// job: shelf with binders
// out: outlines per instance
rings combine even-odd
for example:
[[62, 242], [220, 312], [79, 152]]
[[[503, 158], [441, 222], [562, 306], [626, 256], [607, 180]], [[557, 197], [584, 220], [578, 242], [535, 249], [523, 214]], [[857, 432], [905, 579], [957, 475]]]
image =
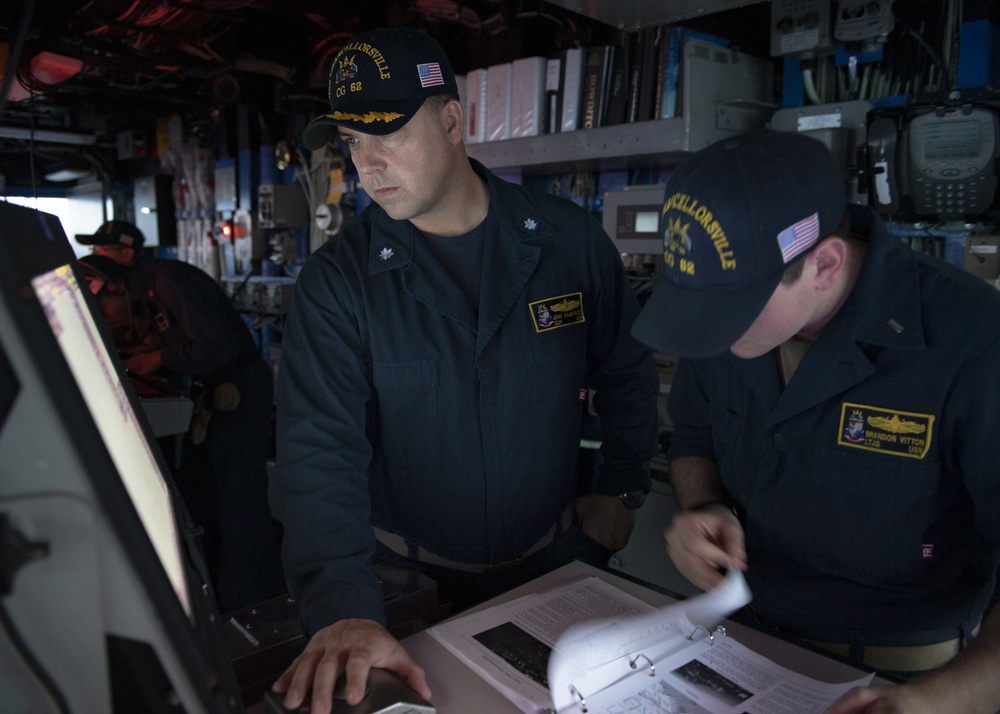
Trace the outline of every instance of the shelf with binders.
[[690, 40], [684, 44], [683, 69], [684, 79], [679, 102], [681, 116], [479, 143], [467, 143], [468, 154], [492, 169], [518, 169], [525, 174], [542, 174], [566, 171], [595, 171], [676, 165], [690, 152], [697, 151], [720, 139], [764, 127], [777, 107], [772, 100], [772, 63], [729, 49], [712, 46], [696, 40]]

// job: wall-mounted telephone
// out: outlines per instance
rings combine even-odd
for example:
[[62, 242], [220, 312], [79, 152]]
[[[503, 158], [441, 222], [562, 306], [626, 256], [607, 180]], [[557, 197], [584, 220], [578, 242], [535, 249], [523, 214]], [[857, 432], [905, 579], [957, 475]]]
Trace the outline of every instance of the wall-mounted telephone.
[[1000, 160], [1000, 114], [994, 106], [964, 104], [960, 106], [927, 106], [870, 113], [867, 140], [869, 201], [878, 212], [904, 219], [921, 220], [931, 219], [958, 220], [983, 215], [995, 205], [997, 196], [997, 165]]
[[998, 125], [996, 112], [990, 108], [965, 106], [931, 111], [912, 118], [908, 126], [908, 146], [910, 170], [910, 191], [915, 210], [921, 214], [935, 214], [945, 217], [975, 216], [985, 212], [993, 204], [997, 189]]

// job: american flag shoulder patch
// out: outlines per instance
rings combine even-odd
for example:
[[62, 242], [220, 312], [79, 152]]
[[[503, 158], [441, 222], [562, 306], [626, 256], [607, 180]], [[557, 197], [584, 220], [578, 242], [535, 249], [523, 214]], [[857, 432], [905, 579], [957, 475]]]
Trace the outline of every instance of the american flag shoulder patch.
[[815, 213], [793, 224], [779, 233], [777, 239], [784, 263], [788, 263], [798, 255], [813, 245], [819, 239], [819, 222], [818, 213]]
[[441, 85], [444, 83], [440, 67], [440, 63], [434, 63], [423, 63], [417, 65], [418, 76], [422, 87], [427, 87]]

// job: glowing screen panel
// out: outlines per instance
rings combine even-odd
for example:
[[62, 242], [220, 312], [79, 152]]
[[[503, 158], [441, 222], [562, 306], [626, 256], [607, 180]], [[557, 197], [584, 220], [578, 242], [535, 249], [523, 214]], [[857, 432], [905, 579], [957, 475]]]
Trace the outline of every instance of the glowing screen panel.
[[71, 266], [65, 265], [32, 278], [32, 285], [98, 429], [142, 523], [175, 591], [185, 610], [190, 614], [187, 584], [170, 493], [159, 466], [86, 303]]

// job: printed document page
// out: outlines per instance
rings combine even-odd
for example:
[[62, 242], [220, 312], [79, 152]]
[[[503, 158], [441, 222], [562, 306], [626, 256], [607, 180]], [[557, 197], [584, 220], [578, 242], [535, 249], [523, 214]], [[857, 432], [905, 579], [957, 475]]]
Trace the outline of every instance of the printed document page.
[[751, 599], [741, 572], [733, 570], [720, 588], [659, 610], [597, 577], [584, 577], [541, 593], [533, 594], [430, 628], [427, 632], [524, 712], [532, 713], [566, 709], [578, 702], [572, 691], [596, 692], [636, 673], [644, 674], [647, 666], [708, 637], [712, 627]]
[[[716, 635], [710, 640], [706, 638], [656, 663], [654, 672], [629, 677], [602, 691], [585, 698], [586, 714], [819, 714], [851, 688], [870, 684], [874, 675], [869, 674], [850, 682], [832, 684], [813, 679], [788, 670], [757, 654], [728, 636]], [[559, 714], [579, 714], [584, 710], [578, 702]]]

